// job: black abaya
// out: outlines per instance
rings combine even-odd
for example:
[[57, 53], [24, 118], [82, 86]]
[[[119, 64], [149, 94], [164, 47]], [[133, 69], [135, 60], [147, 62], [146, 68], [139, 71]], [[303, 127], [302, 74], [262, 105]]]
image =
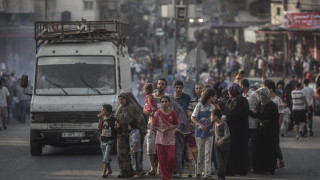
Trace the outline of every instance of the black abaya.
[[273, 174], [275, 170], [277, 161], [277, 157], [279, 146], [279, 117], [278, 108], [276, 104], [271, 101], [263, 106], [259, 105], [257, 111], [258, 109], [258, 116], [260, 121], [263, 125], [259, 125], [258, 128], [257, 133], [254, 144], [253, 164], [253, 168], [256, 173], [264, 173], [269, 172]]
[[227, 123], [229, 127], [230, 131], [230, 137], [231, 141], [230, 148], [230, 154], [229, 159], [227, 163], [227, 168], [226, 175], [235, 175], [237, 174], [242, 175], [246, 175], [249, 169], [249, 163], [248, 140], [248, 136], [249, 132], [248, 123], [248, 119], [249, 107], [247, 99], [241, 96], [236, 98], [235, 100], [229, 100], [226, 105], [225, 110], [227, 119]]

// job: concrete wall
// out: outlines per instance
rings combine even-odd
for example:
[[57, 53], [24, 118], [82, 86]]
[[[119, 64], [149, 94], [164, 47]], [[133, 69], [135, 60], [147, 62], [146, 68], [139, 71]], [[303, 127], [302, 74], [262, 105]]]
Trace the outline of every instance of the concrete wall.
[[[283, 6], [283, 4], [279, 3], [271, 3], [270, 12], [271, 10], [270, 14], [271, 12], [271, 24], [274, 25], [278, 25], [282, 23], [282, 19], [283, 9], [284, 11]], [[280, 15], [277, 14], [277, 9], [280, 8]]]
[[[64, 11], [70, 11], [71, 13], [71, 20], [73, 21], [77, 20], [81, 20], [81, 18], [83, 18], [87, 20], [98, 20], [99, 16], [98, 6], [98, 1], [96, 0], [57, 0], [56, 9], [55, 20], [61, 21], [61, 13]], [[84, 5], [85, 1], [92, 1], [93, 3], [93, 9], [89, 10], [84, 9]]]

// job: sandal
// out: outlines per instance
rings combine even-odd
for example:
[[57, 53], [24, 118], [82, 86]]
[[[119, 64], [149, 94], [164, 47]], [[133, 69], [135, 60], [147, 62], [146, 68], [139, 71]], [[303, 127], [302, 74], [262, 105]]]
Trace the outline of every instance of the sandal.
[[155, 175], [155, 170], [152, 170], [147, 173], [150, 175]]

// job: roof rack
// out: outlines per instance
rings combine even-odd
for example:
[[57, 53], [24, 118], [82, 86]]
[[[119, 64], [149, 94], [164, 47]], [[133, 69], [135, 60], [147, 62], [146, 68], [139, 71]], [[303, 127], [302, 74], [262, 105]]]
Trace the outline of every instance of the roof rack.
[[83, 41], [90, 41], [94, 40], [101, 41], [109, 41], [113, 42], [116, 46], [120, 46], [127, 45], [127, 40], [129, 33], [129, 25], [126, 23], [114, 20], [102, 21], [87, 21], [83, 18], [82, 21], [72, 21], [68, 22], [60, 21], [45, 21], [35, 22], [35, 30], [36, 50], [42, 45], [46, 43], [64, 42]]

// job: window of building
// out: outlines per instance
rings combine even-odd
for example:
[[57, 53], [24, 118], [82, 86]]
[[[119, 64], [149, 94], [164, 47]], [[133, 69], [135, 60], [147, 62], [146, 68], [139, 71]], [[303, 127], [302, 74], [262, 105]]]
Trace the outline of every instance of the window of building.
[[85, 0], [84, 3], [84, 9], [87, 10], [93, 10], [93, 6], [94, 2], [92, 1]]
[[277, 7], [277, 15], [281, 15], [281, 8], [279, 7]]

